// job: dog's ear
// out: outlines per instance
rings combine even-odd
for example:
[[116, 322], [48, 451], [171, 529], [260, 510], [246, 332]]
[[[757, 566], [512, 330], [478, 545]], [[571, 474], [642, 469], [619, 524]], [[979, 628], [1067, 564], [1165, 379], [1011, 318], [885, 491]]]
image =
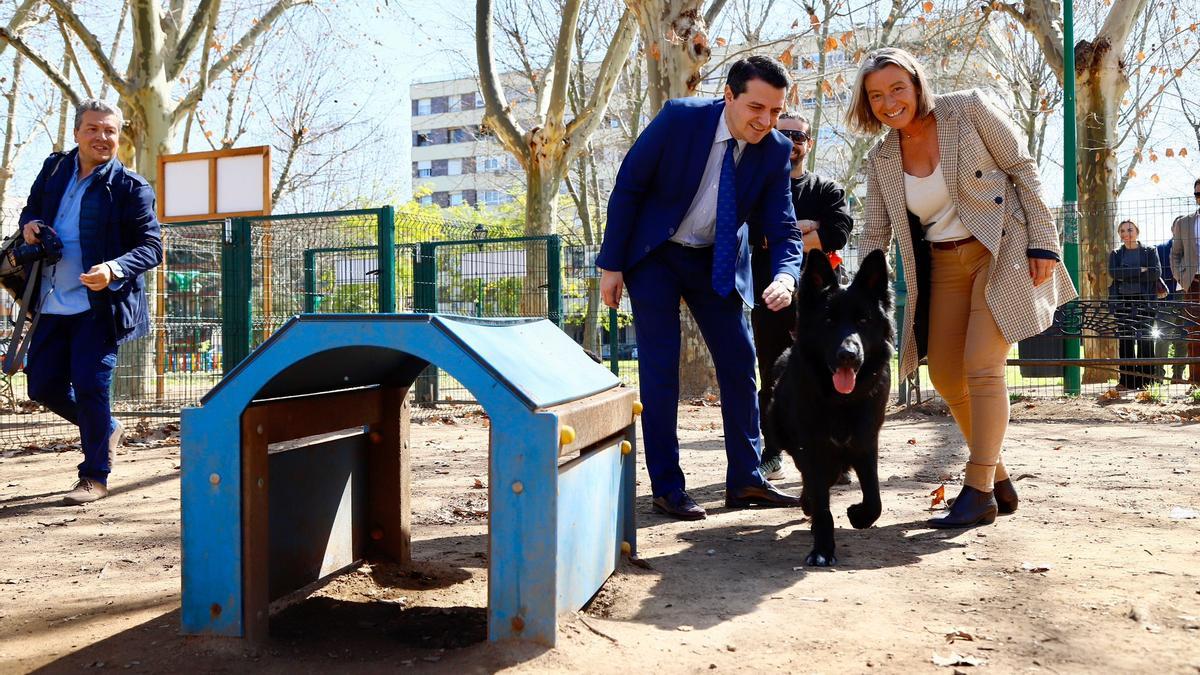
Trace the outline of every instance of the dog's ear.
[[863, 289], [878, 298], [884, 308], [890, 310], [893, 304], [892, 291], [888, 264], [885, 253], [881, 249], [876, 249], [867, 255], [863, 261], [851, 285]]
[[822, 252], [814, 249], [805, 256], [801, 278], [801, 285], [802, 293], [810, 294], [837, 285], [837, 278], [826, 255]]

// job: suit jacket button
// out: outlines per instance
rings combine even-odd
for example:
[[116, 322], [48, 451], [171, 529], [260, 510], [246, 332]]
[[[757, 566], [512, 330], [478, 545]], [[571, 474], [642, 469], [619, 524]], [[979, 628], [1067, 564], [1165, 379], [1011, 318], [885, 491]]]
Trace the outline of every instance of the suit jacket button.
[[647, 246], [644, 247], [644, 252], [649, 253], [651, 249], [651, 247], [647, 245]]
[[999, 196], [998, 195], [995, 199], [995, 203], [1000, 204], [1004, 203], [1003, 202], [1003, 198]]
[[670, 235], [674, 235], [676, 231], [674, 228], [669, 228], [668, 230], [668, 234]]
[[976, 170], [975, 175], [976, 178], [982, 178], [982, 176], [983, 174], [981, 170]]

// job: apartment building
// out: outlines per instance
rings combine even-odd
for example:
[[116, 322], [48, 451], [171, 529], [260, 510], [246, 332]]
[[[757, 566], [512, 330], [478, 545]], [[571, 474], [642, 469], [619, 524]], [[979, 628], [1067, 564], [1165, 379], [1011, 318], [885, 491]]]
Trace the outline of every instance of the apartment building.
[[[423, 187], [431, 191], [418, 199], [426, 203], [435, 203], [443, 207], [465, 204], [497, 205], [513, 200], [513, 193], [523, 189], [523, 177], [519, 163], [482, 127], [484, 101], [473, 78], [456, 79], [412, 84], [410, 88], [412, 107], [412, 142], [411, 156], [414, 194], [420, 194]], [[512, 99], [524, 104], [525, 97], [514, 87], [511, 92]]]

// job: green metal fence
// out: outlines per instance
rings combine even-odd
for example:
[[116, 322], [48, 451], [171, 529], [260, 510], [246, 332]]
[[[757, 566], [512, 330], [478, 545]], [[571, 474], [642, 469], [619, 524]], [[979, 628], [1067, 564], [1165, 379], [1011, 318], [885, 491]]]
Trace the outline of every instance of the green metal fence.
[[[380, 208], [164, 225], [165, 264], [146, 277], [154, 316], [151, 336], [123, 346], [113, 388], [113, 408], [118, 417], [173, 416], [184, 406], [195, 404], [223, 375], [290, 317], [301, 312], [436, 312], [474, 316], [544, 316], [550, 318], [630, 384], [636, 384], [638, 352], [627, 303], [616, 311], [600, 305], [595, 258], [598, 246], [567, 245], [557, 236], [525, 237], [490, 231], [484, 224], [418, 216]], [[0, 449], [7, 450], [53, 438], [78, 438], [73, 427], [29, 401], [23, 373], [0, 379]], [[1081, 215], [1081, 222], [1107, 228], [1108, 249], [1117, 247], [1116, 223], [1128, 218], [1139, 224], [1142, 244], [1158, 244], [1169, 240], [1172, 220], [1197, 208], [1190, 198], [1111, 203]], [[446, 374], [431, 368], [422, 374], [413, 390], [416, 416], [446, 414], [472, 402], [470, 393]], [[1013, 395], [1062, 395], [1063, 377], [1026, 377], [1015, 367], [1008, 370]], [[850, 272], [857, 269], [859, 257], [853, 238], [843, 257]], [[1112, 385], [1112, 379], [1085, 384], [1083, 394], [1095, 394]], [[1107, 277], [1084, 253], [1084, 273]], [[923, 372], [919, 383], [921, 396], [935, 396]], [[1167, 397], [1184, 394], [1181, 385], [1160, 392]], [[1176, 355], [1177, 345], [1162, 344], [1164, 357]], [[7, 341], [10, 322], [0, 327], [0, 345]], [[1085, 342], [1084, 357], [1096, 355]], [[12, 304], [1, 293], [3, 310]], [[898, 305], [905, 303], [901, 282]]]

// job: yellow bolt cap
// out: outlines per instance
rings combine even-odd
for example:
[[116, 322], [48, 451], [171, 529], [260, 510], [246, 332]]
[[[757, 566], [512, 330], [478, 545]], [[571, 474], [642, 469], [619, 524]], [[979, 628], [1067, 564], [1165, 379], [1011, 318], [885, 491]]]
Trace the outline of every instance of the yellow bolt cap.
[[560, 446], [564, 446], [573, 442], [576, 438], [576, 433], [573, 427], [569, 425], [563, 425], [560, 429]]
[[621, 452], [624, 456], [628, 454], [632, 451], [632, 444], [628, 441], [621, 441], [620, 446]]
[[632, 405], [632, 410], [634, 415], [640, 415], [643, 411], [643, 405], [641, 401], [637, 401], [635, 400]]

